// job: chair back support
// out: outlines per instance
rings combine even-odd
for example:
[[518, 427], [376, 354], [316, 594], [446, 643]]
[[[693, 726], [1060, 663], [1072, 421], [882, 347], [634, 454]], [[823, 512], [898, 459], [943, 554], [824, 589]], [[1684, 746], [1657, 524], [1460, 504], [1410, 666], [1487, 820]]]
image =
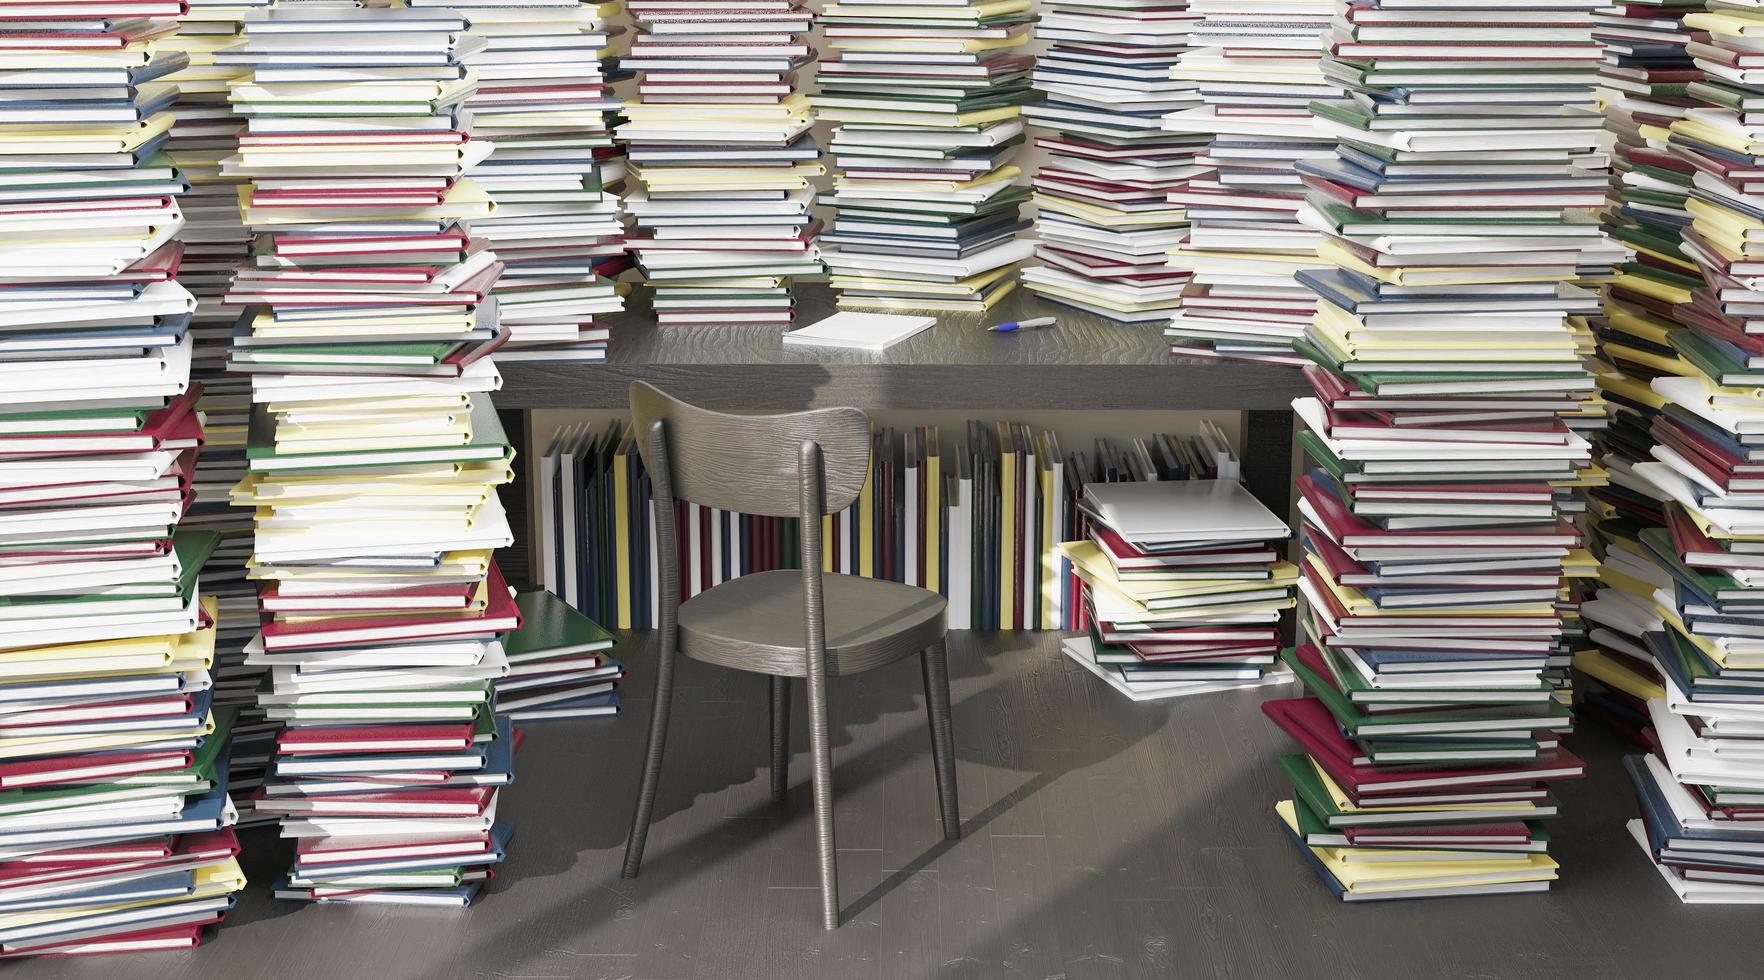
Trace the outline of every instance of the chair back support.
[[[787, 414], [758, 416], [726, 414], [703, 409], [672, 397], [645, 382], [634, 382], [629, 389], [634, 435], [647, 469], [654, 475], [665, 469], [671, 497], [709, 507], [759, 516], [816, 518], [845, 509], [857, 498], [867, 476], [870, 453], [870, 422], [857, 408], [834, 408]], [[803, 443], [819, 445], [823, 471], [818, 505], [803, 498]], [[656, 421], [663, 423], [666, 459], [657, 459], [652, 430]]]

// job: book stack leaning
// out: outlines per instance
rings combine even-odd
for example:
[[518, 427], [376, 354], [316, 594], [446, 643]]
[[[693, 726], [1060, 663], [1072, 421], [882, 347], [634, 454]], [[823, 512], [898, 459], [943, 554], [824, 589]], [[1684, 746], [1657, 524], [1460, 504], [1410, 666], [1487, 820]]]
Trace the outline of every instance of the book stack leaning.
[[1132, 699], [1140, 701], [1290, 682], [1293, 674], [1278, 664], [1280, 617], [1292, 606], [1296, 567], [1279, 559], [1291, 530], [1233, 478], [1181, 482], [1157, 481], [1084, 484], [1078, 504], [1089, 538], [1059, 545], [1081, 583], [1089, 634], [1064, 641], [1065, 654]]
[[1167, 267], [1166, 255], [1188, 235], [1188, 214], [1166, 198], [1205, 170], [1196, 162], [1206, 139], [1162, 132], [1163, 114], [1199, 105], [1194, 83], [1168, 77], [1188, 46], [1196, 17], [1180, 2], [1140, 8], [1121, 8], [1091, 0], [1050, 0], [1037, 26], [1037, 37], [1048, 42], [1048, 51], [1037, 59], [1032, 81], [1046, 98], [1023, 109], [1030, 122], [1044, 130], [1034, 141], [1049, 156], [1035, 176], [1037, 257], [1045, 264], [1023, 271], [1024, 285], [1054, 301], [1125, 323], [1166, 324], [1179, 305], [1191, 274]]
[[[1584, 767], [1560, 742], [1573, 725], [1567, 692], [1556, 688], [1579, 630], [1572, 581], [1596, 570], [1572, 519], [1584, 510], [1584, 487], [1597, 482], [1587, 437], [1604, 415], [1587, 362], [1599, 295], [1579, 278], [1606, 269], [1617, 254], [1600, 231], [1605, 180], [1593, 91], [1601, 52], [1579, 0], [1527, 3], [1521, 24], [1506, 10], [1470, 4], [1391, 17], [1409, 40], [1334, 39], [1331, 77], [1357, 76], [1348, 101], [1316, 105], [1323, 126], [1339, 138], [1336, 161], [1307, 171], [1307, 221], [1327, 232], [1322, 254], [1338, 268], [1298, 274], [1320, 296], [1316, 317], [1297, 347], [1317, 363], [1305, 369], [1315, 396], [1296, 400], [1301, 443], [1315, 467], [1299, 479], [1302, 539], [1300, 636], [1290, 659], [1310, 697], [1267, 703], [1264, 711], [1305, 750], [1280, 761], [1294, 792], [1276, 811], [1331, 890], [1346, 901], [1547, 890], [1557, 871], [1542, 820], [1557, 813], [1549, 783], [1581, 775]], [[1468, 180], [1489, 187], [1471, 195], [1455, 189]], [[1477, 59], [1453, 57], [1474, 43]]]
[[1713, 2], [1708, 11], [1686, 15], [1685, 28], [1708, 34], [1687, 47], [1709, 77], [1686, 88], [1699, 106], [1671, 124], [1672, 156], [1693, 167], [1689, 225], [1681, 245], [1706, 282], [1679, 311], [1685, 329], [1672, 332], [1670, 344], [1692, 368], [1683, 377], [1656, 377], [1650, 387], [1665, 403], [1652, 429], [1657, 441], [1633, 471], [1663, 503], [1664, 526], [1639, 533], [1652, 569], [1637, 574], [1651, 589], [1650, 627], [1642, 638], [1661, 682], [1646, 702], [1644, 738], [1652, 752], [1625, 760], [1639, 800], [1640, 817], [1627, 827], [1678, 897], [1687, 904], [1764, 902], [1764, 877], [1757, 858], [1764, 844], [1764, 586], [1764, 343], [1764, 260], [1763, 155], [1758, 154], [1764, 93], [1756, 38], [1764, 31], [1764, 12]]
[[257, 811], [282, 817], [281, 834], [296, 841], [297, 857], [276, 896], [313, 902], [468, 905], [501, 856], [511, 828], [497, 820], [497, 789], [510, 781], [518, 734], [493, 712], [493, 684], [509, 667], [498, 637], [520, 625], [514, 599], [492, 556], [512, 538], [496, 488], [510, 479], [511, 451], [488, 396], [500, 383], [489, 354], [504, 338], [489, 294], [503, 264], [459, 224], [488, 213], [488, 195], [461, 173], [490, 149], [453, 128], [450, 106], [470, 95], [473, 82], [461, 58], [479, 45], [458, 13], [439, 9], [275, 8], [247, 18], [243, 44], [219, 55], [251, 69], [234, 94], [248, 127], [226, 169], [250, 179], [240, 195], [246, 222], [259, 237], [253, 262], [240, 267], [227, 299], [245, 309], [229, 366], [251, 377], [254, 402], [246, 479], [235, 489], [234, 502], [254, 509], [256, 538], [250, 574], [261, 583], [262, 626], [247, 655], [270, 669], [257, 697], [268, 718], [285, 722], [269, 778], [253, 799]]
[[213, 710], [217, 603], [199, 590], [201, 571], [218, 544], [215, 532], [182, 528], [202, 439], [201, 386], [190, 382], [192, 295], [177, 282], [185, 179], [164, 152], [176, 90], [164, 77], [187, 63], [184, 54], [156, 47], [177, 28], [178, 3], [102, 4], [48, 28], [34, 11], [1, 12], [0, 204], [0, 327], [0, 851], [0, 958], [190, 948], [229, 910], [244, 881], [237, 863], [226, 749], [233, 712]]

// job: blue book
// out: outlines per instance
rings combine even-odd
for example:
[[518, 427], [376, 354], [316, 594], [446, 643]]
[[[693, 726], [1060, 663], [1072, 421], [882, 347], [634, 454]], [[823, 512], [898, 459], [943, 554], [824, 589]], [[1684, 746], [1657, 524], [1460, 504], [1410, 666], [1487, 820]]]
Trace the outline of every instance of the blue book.
[[0, 901], [0, 912], [9, 913], [87, 906], [135, 903], [188, 897], [194, 890], [194, 870], [187, 869], [121, 882], [114, 882], [95, 887], [14, 901]]

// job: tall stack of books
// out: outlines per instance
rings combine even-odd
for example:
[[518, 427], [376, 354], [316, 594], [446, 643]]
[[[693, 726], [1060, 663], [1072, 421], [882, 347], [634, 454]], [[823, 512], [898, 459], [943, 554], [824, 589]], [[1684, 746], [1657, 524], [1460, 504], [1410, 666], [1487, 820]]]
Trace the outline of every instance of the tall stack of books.
[[1190, 273], [1166, 267], [1166, 254], [1186, 238], [1188, 216], [1166, 198], [1205, 170], [1196, 163], [1205, 139], [1163, 133], [1160, 118], [1166, 113], [1199, 105], [1194, 83], [1168, 77], [1179, 56], [1185, 52], [1196, 17], [1181, 2], [1126, 8], [1085, 0], [1048, 2], [1035, 32], [1050, 48], [1037, 60], [1032, 81], [1045, 98], [1024, 108], [1025, 116], [1047, 132], [1034, 141], [1049, 157], [1034, 177], [1039, 266], [1023, 271], [1024, 285], [1054, 301], [1126, 323], [1167, 322], [1178, 306]]
[[617, 190], [625, 164], [612, 139], [609, 119], [619, 106], [602, 63], [608, 63], [617, 2], [557, 4], [554, 0], [468, 0], [464, 3], [418, 2], [411, 5], [468, 11], [472, 32], [486, 41], [485, 47], [463, 57], [478, 89], [453, 111], [468, 116], [471, 138], [493, 142], [496, 151], [466, 172], [489, 195], [496, 209], [491, 216], [469, 222], [469, 234], [484, 241], [507, 267], [495, 288], [500, 320], [510, 339], [499, 355], [505, 360], [605, 360], [609, 331], [595, 317], [623, 309], [621, 290], [613, 281], [629, 264]]
[[814, 15], [800, 6], [773, 0], [636, 0], [627, 5], [641, 30], [619, 65], [638, 74], [638, 98], [623, 107], [628, 121], [616, 128], [616, 137], [627, 144], [630, 170], [642, 186], [628, 190], [624, 203], [639, 232], [628, 244], [654, 291], [653, 310], [660, 325], [787, 324], [794, 318], [792, 279], [824, 272], [817, 246], [811, 180], [825, 173], [814, 138], [808, 97], [796, 89], [798, 71], [815, 58], [807, 37]]
[[1686, 49], [1693, 34], [1681, 19], [1703, 5], [1671, 2], [1619, 6], [1594, 12], [1594, 36], [1606, 46], [1600, 83], [1606, 94], [1606, 129], [1615, 135], [1616, 186], [1606, 223], [1610, 236], [1634, 252], [1606, 291], [1604, 316], [1594, 322], [1601, 360], [1597, 380], [1610, 411], [1608, 426], [1594, 439], [1601, 466], [1609, 473], [1609, 485], [1593, 490], [1589, 515], [1590, 542], [1602, 568], [1597, 595], [1580, 606], [1593, 647], [1574, 654], [1576, 710], [1645, 745], [1646, 700], [1660, 695], [1660, 681], [1643, 635], [1661, 627], [1651, 597], [1665, 575], [1639, 538], [1641, 530], [1664, 526], [1658, 492], [1633, 472], [1634, 464], [1652, 459], [1653, 429], [1665, 402], [1649, 385], [1653, 378], [1694, 372], [1670, 341], [1703, 281], [1699, 268], [1683, 249], [1683, 233], [1691, 221], [1687, 206], [1697, 168], [1672, 148], [1669, 127], [1698, 103], [1688, 97], [1689, 84], [1704, 77]]
[[193, 295], [177, 282], [186, 180], [164, 151], [178, 89], [166, 77], [188, 63], [185, 55], [158, 44], [177, 30], [178, 3], [94, 3], [81, 10], [12, 7], [0, 13], [5, 100], [0, 109], [0, 325], [1, 478], [5, 488], [0, 503], [0, 702], [6, 706], [0, 740], [0, 958], [195, 947], [204, 926], [221, 920], [244, 882], [237, 863], [226, 754], [231, 713], [213, 710], [217, 606], [199, 587], [203, 566], [217, 548], [217, 533], [179, 526], [188, 508], [203, 429], [191, 376]]
[[818, 200], [835, 211], [834, 228], [823, 238], [825, 259], [841, 307], [978, 312], [988, 310], [1016, 287], [1015, 266], [1033, 252], [1033, 245], [1015, 239], [1028, 189], [1019, 183], [1020, 168], [1010, 163], [1023, 139], [1022, 106], [1031, 96], [1026, 52], [1033, 20], [1030, 0], [836, 0], [821, 14], [828, 46], [840, 56], [821, 67], [814, 103], [820, 120], [835, 124], [832, 148], [839, 171], [832, 190]]
[[1645, 702], [1642, 738], [1652, 753], [1626, 760], [1642, 815], [1628, 827], [1680, 899], [1688, 903], [1755, 903], [1764, 897], [1756, 856], [1764, 834], [1764, 757], [1755, 748], [1763, 731], [1764, 609], [1764, 491], [1764, 411], [1757, 395], [1763, 390], [1764, 274], [1755, 240], [1764, 240], [1764, 211], [1758, 205], [1764, 160], [1756, 151], [1761, 128], [1754, 117], [1764, 98], [1764, 78], [1757, 75], [1756, 35], [1764, 31], [1764, 12], [1715, 3], [1709, 11], [1685, 15], [1685, 28], [1708, 33], [1687, 48], [1708, 77], [1686, 87], [1699, 104], [1671, 123], [1670, 149], [1691, 170], [1690, 223], [1680, 245], [1705, 280], [1676, 311], [1679, 328], [1666, 339], [1690, 370], [1651, 380], [1664, 405], [1651, 426], [1650, 460], [1630, 469], [1663, 504], [1664, 527], [1639, 532], [1649, 564], [1635, 563], [1633, 576], [1653, 588], [1643, 642], [1659, 680]]
[[[1187, 241], [1169, 252], [1169, 265], [1194, 276], [1167, 331], [1173, 354], [1300, 365], [1306, 360], [1291, 349], [1316, 308], [1313, 295], [1293, 279], [1295, 272], [1329, 265], [1316, 254], [1322, 235], [1297, 221], [1306, 194], [1296, 167], [1334, 159], [1334, 140], [1315, 127], [1309, 107], [1312, 100], [1337, 97], [1342, 82], [1325, 75], [1318, 63], [1334, 6], [1329, 0], [1194, 0], [1189, 8], [1204, 15], [1192, 38], [1193, 47], [1172, 71], [1172, 77], [1197, 84], [1203, 105], [1165, 116], [1165, 130], [1212, 138], [1201, 162], [1212, 170], [1169, 194], [1169, 202], [1184, 206], [1192, 224]], [[1390, 13], [1388, 4], [1347, 4], [1338, 18], [1337, 30], [1354, 31], [1353, 17]]]
[[1556, 875], [1538, 819], [1554, 814], [1547, 783], [1581, 774], [1581, 763], [1559, 747], [1573, 714], [1558, 683], [1579, 629], [1573, 581], [1597, 569], [1572, 519], [1584, 511], [1584, 489], [1600, 481], [1586, 436], [1604, 417], [1587, 359], [1600, 297], [1582, 281], [1622, 257], [1600, 230], [1607, 183], [1594, 92], [1602, 49], [1591, 37], [1590, 0], [1527, 4], [1524, 15], [1475, 4], [1414, 10], [1381, 3], [1391, 35], [1334, 37], [1327, 73], [1358, 78], [1345, 100], [1315, 104], [1321, 125], [1340, 138], [1336, 161], [1302, 165], [1309, 194], [1302, 218], [1328, 235], [1319, 252], [1338, 267], [1297, 274], [1319, 297], [1318, 311], [1297, 348], [1317, 363], [1305, 369], [1315, 397], [1295, 400], [1303, 447], [1316, 466], [1299, 481], [1304, 547], [1300, 645], [1289, 657], [1311, 697], [1270, 707], [1270, 714], [1306, 751], [1282, 761], [1295, 795], [1277, 809], [1329, 886], [1345, 900], [1545, 890]]
[[[242, 68], [215, 64], [215, 52], [237, 43], [245, 13], [269, 6], [269, 0], [231, 0], [223, 2], [191, 2], [176, 35], [158, 41], [161, 49], [183, 52], [189, 64], [166, 79], [179, 90], [165, 150], [191, 187], [178, 201], [186, 219], [177, 237], [184, 247], [178, 279], [197, 298], [190, 329], [194, 343], [191, 376], [204, 389], [196, 408], [203, 418], [204, 444], [192, 482], [195, 497], [183, 526], [217, 531], [220, 540], [204, 573], [203, 589], [217, 600], [214, 702], [243, 709], [232, 730], [230, 784], [233, 795], [244, 801], [261, 781], [274, 731], [252, 708], [263, 669], [245, 664], [244, 646], [259, 628], [256, 590], [245, 574], [251, 551], [251, 515], [230, 505], [230, 490], [244, 475], [250, 400], [249, 380], [224, 370], [237, 312], [220, 302], [235, 268], [251, 255], [251, 235], [242, 223], [237, 196], [239, 177], [221, 173], [221, 159], [233, 153], [245, 124], [228, 103], [229, 90]], [[247, 803], [241, 814], [240, 825], [254, 822]]]
[[1063, 641], [1063, 653], [1136, 702], [1290, 682], [1293, 674], [1278, 663], [1280, 617], [1292, 607], [1297, 568], [1280, 558], [1291, 529], [1231, 478], [1182, 482], [1093, 483], [1085, 485], [1078, 502], [1089, 537], [1059, 545], [1082, 586], [1090, 633]]
[[260, 238], [254, 261], [239, 268], [226, 300], [245, 309], [229, 365], [251, 378], [253, 398], [247, 477], [234, 491], [234, 502], [254, 509], [255, 549], [250, 573], [261, 584], [262, 625], [248, 648], [248, 662], [269, 667], [257, 699], [269, 720], [283, 722], [270, 777], [252, 798], [257, 813], [277, 815], [299, 853], [277, 896], [320, 902], [467, 905], [501, 856], [510, 829], [496, 819], [497, 788], [511, 781], [516, 732], [493, 714], [493, 682], [509, 668], [499, 638], [520, 624], [514, 599], [492, 556], [512, 538], [496, 487], [509, 479], [512, 453], [488, 396], [501, 380], [487, 355], [504, 339], [490, 294], [503, 263], [459, 226], [490, 211], [488, 194], [462, 173], [489, 150], [455, 128], [451, 107], [472, 96], [473, 81], [461, 60], [481, 46], [460, 14], [446, 10], [291, 7], [248, 16], [242, 43], [216, 59], [251, 68], [232, 93], [248, 128], [224, 169], [249, 180], [240, 193], [246, 222]]

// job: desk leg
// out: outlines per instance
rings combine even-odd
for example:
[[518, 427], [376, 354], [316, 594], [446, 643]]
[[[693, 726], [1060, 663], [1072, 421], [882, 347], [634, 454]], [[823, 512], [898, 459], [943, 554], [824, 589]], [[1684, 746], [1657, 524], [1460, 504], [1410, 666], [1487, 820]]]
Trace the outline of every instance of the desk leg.
[[[1243, 482], [1249, 491], [1283, 521], [1290, 521], [1295, 475], [1293, 471], [1293, 414], [1287, 410], [1244, 412], [1244, 437], [1241, 452]], [[1289, 611], [1282, 616], [1282, 636], [1290, 644], [1295, 634], [1295, 620]], [[1297, 554], [1296, 542], [1291, 553]]]

